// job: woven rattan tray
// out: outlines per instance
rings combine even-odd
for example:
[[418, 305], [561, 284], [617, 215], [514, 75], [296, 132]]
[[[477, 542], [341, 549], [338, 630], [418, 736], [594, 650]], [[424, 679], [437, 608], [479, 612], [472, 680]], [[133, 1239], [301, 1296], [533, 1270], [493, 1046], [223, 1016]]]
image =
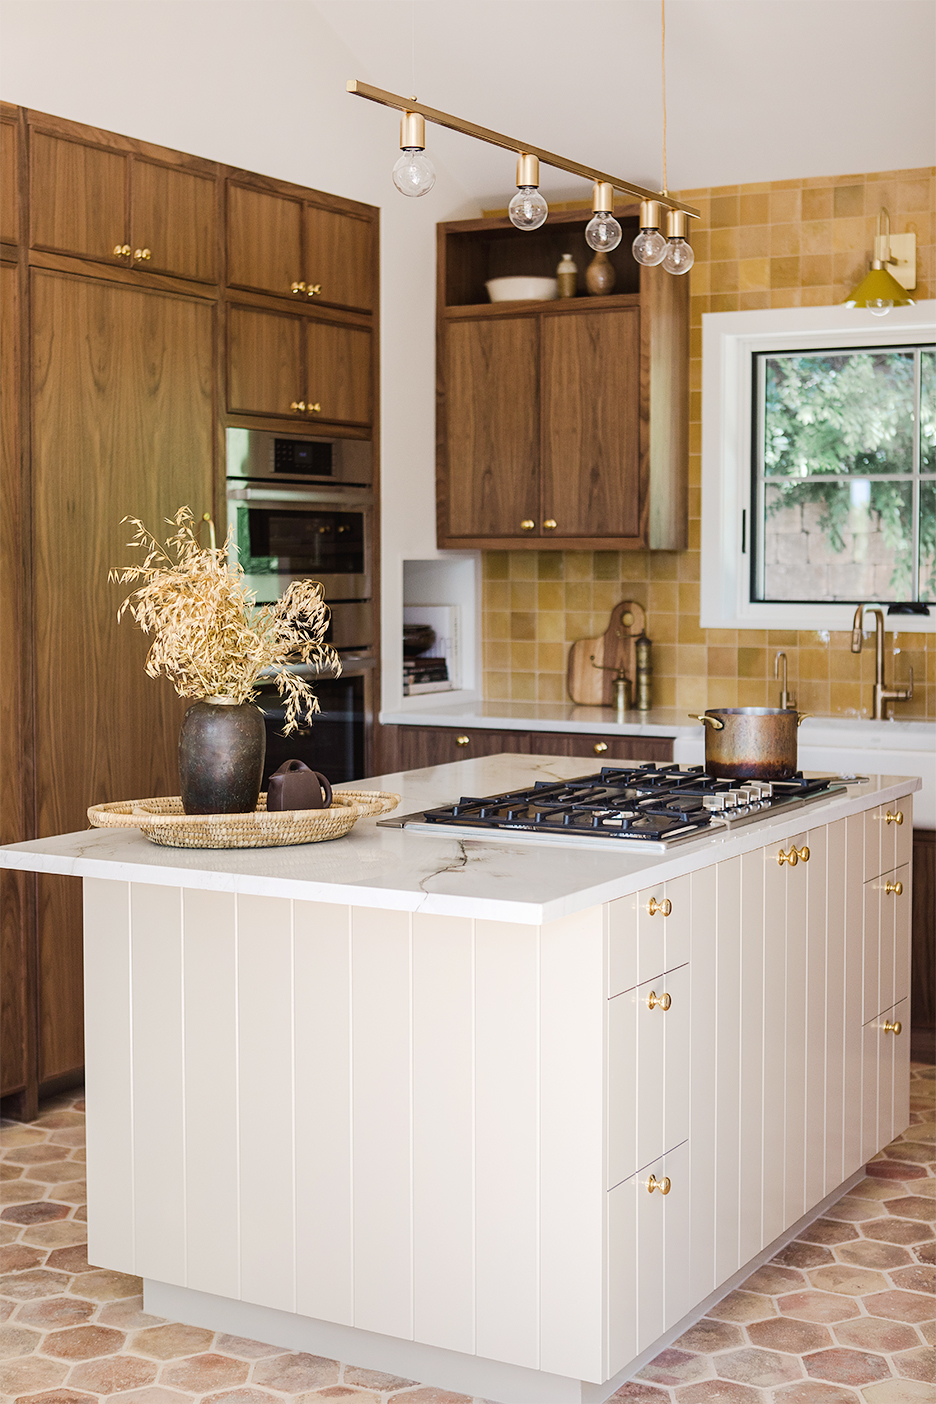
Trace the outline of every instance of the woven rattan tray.
[[392, 811], [399, 803], [400, 795], [381, 791], [335, 791], [330, 808], [266, 812], [266, 794], [261, 794], [256, 812], [239, 814], [186, 815], [180, 797], [158, 798], [102, 804], [88, 808], [88, 817], [93, 827], [136, 827], [150, 840], [158, 845], [181, 848], [241, 848], [268, 847], [319, 842], [344, 836], [359, 818]]

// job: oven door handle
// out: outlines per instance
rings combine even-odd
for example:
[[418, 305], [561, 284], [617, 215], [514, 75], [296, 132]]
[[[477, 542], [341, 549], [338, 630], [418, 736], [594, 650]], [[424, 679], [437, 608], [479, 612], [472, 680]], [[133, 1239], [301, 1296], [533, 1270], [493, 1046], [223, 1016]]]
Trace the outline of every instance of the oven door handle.
[[373, 504], [373, 494], [369, 490], [350, 488], [327, 490], [319, 488], [288, 489], [284, 488], [272, 489], [248, 487], [243, 488], [228, 486], [227, 497], [229, 501], [251, 501], [270, 505], [299, 503], [304, 504], [322, 503], [364, 507]]

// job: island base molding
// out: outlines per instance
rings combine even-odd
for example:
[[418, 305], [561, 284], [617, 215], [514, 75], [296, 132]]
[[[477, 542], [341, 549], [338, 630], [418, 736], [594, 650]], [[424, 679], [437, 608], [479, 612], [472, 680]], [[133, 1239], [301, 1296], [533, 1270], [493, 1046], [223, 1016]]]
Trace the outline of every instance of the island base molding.
[[613, 1393], [803, 1231], [865, 1177], [863, 1166], [694, 1308], [606, 1382], [594, 1383], [420, 1343], [144, 1278], [143, 1290], [144, 1312], [171, 1320], [334, 1359], [363, 1368], [399, 1375], [438, 1388], [465, 1393], [502, 1404], [603, 1404]]

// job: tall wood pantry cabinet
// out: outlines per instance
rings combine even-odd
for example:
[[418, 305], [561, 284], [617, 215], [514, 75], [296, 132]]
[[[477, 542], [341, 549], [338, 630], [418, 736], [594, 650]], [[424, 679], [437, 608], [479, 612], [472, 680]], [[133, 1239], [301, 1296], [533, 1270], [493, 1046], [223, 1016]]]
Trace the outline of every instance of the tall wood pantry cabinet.
[[[688, 477], [688, 280], [655, 268], [640, 268], [629, 251], [637, 226], [636, 209], [623, 207], [615, 211], [625, 230], [622, 242], [610, 257], [618, 277], [613, 294], [597, 297], [585, 295], [584, 271], [593, 254], [583, 240], [588, 214], [561, 211], [534, 233], [518, 232], [507, 219], [485, 219], [438, 226], [438, 409], [437, 432], [438, 543], [449, 548], [683, 549], [686, 545]], [[572, 252], [579, 269], [579, 296], [542, 302], [489, 303], [485, 281], [506, 274], [551, 275], [563, 253]]]
[[[117, 605], [130, 588], [107, 583], [108, 568], [132, 562], [126, 516], [138, 517], [157, 534], [182, 504], [224, 528], [224, 436], [227, 425], [306, 430], [368, 438], [375, 432], [377, 210], [360, 204], [6, 104], [0, 112], [2, 179], [0, 286], [4, 348], [2, 474], [0, 479], [1, 841], [12, 842], [85, 828], [90, 803], [178, 792], [177, 735], [185, 704], [167, 683], [144, 676], [147, 640], [128, 618], [117, 624]], [[0, 955], [3, 965], [0, 1094], [11, 1115], [33, 1115], [39, 1094], [78, 1080], [83, 1062], [81, 895], [78, 879], [0, 874]]]

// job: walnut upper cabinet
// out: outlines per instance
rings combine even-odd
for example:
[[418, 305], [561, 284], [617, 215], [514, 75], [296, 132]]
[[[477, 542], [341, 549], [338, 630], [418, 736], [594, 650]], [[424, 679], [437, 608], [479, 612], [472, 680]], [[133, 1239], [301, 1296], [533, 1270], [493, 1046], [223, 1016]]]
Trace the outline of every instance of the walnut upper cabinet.
[[0, 241], [12, 244], [19, 243], [18, 152], [20, 132], [17, 109], [3, 102], [0, 106]]
[[321, 320], [305, 315], [276, 312], [257, 307], [232, 304], [228, 311], [228, 409], [232, 414], [273, 416], [307, 422], [367, 426], [372, 422], [372, 334], [369, 327]]
[[74, 125], [54, 119], [56, 130], [48, 130], [38, 118], [30, 130], [31, 248], [210, 283], [217, 281], [217, 168], [210, 163], [103, 133], [89, 135], [87, 128], [68, 130]]
[[[504, 548], [681, 549], [686, 546], [688, 490], [688, 280], [636, 264], [629, 250], [637, 226], [636, 209], [616, 210], [626, 233], [612, 256], [618, 282], [611, 296], [585, 296], [584, 271], [592, 256], [583, 239], [587, 213], [553, 214], [539, 231], [520, 234], [507, 220], [489, 219], [439, 225], [438, 272], [439, 396], [437, 479], [439, 546], [451, 548]], [[555, 301], [491, 304], [486, 297], [485, 280], [507, 274], [551, 275], [565, 252], [572, 252], [579, 269], [579, 297]]]
[[228, 257], [227, 282], [229, 286], [291, 299], [307, 305], [311, 302], [366, 312], [374, 308], [375, 225], [372, 219], [349, 208], [308, 199], [307, 195], [282, 185], [274, 192], [232, 178], [227, 185], [227, 235]]

